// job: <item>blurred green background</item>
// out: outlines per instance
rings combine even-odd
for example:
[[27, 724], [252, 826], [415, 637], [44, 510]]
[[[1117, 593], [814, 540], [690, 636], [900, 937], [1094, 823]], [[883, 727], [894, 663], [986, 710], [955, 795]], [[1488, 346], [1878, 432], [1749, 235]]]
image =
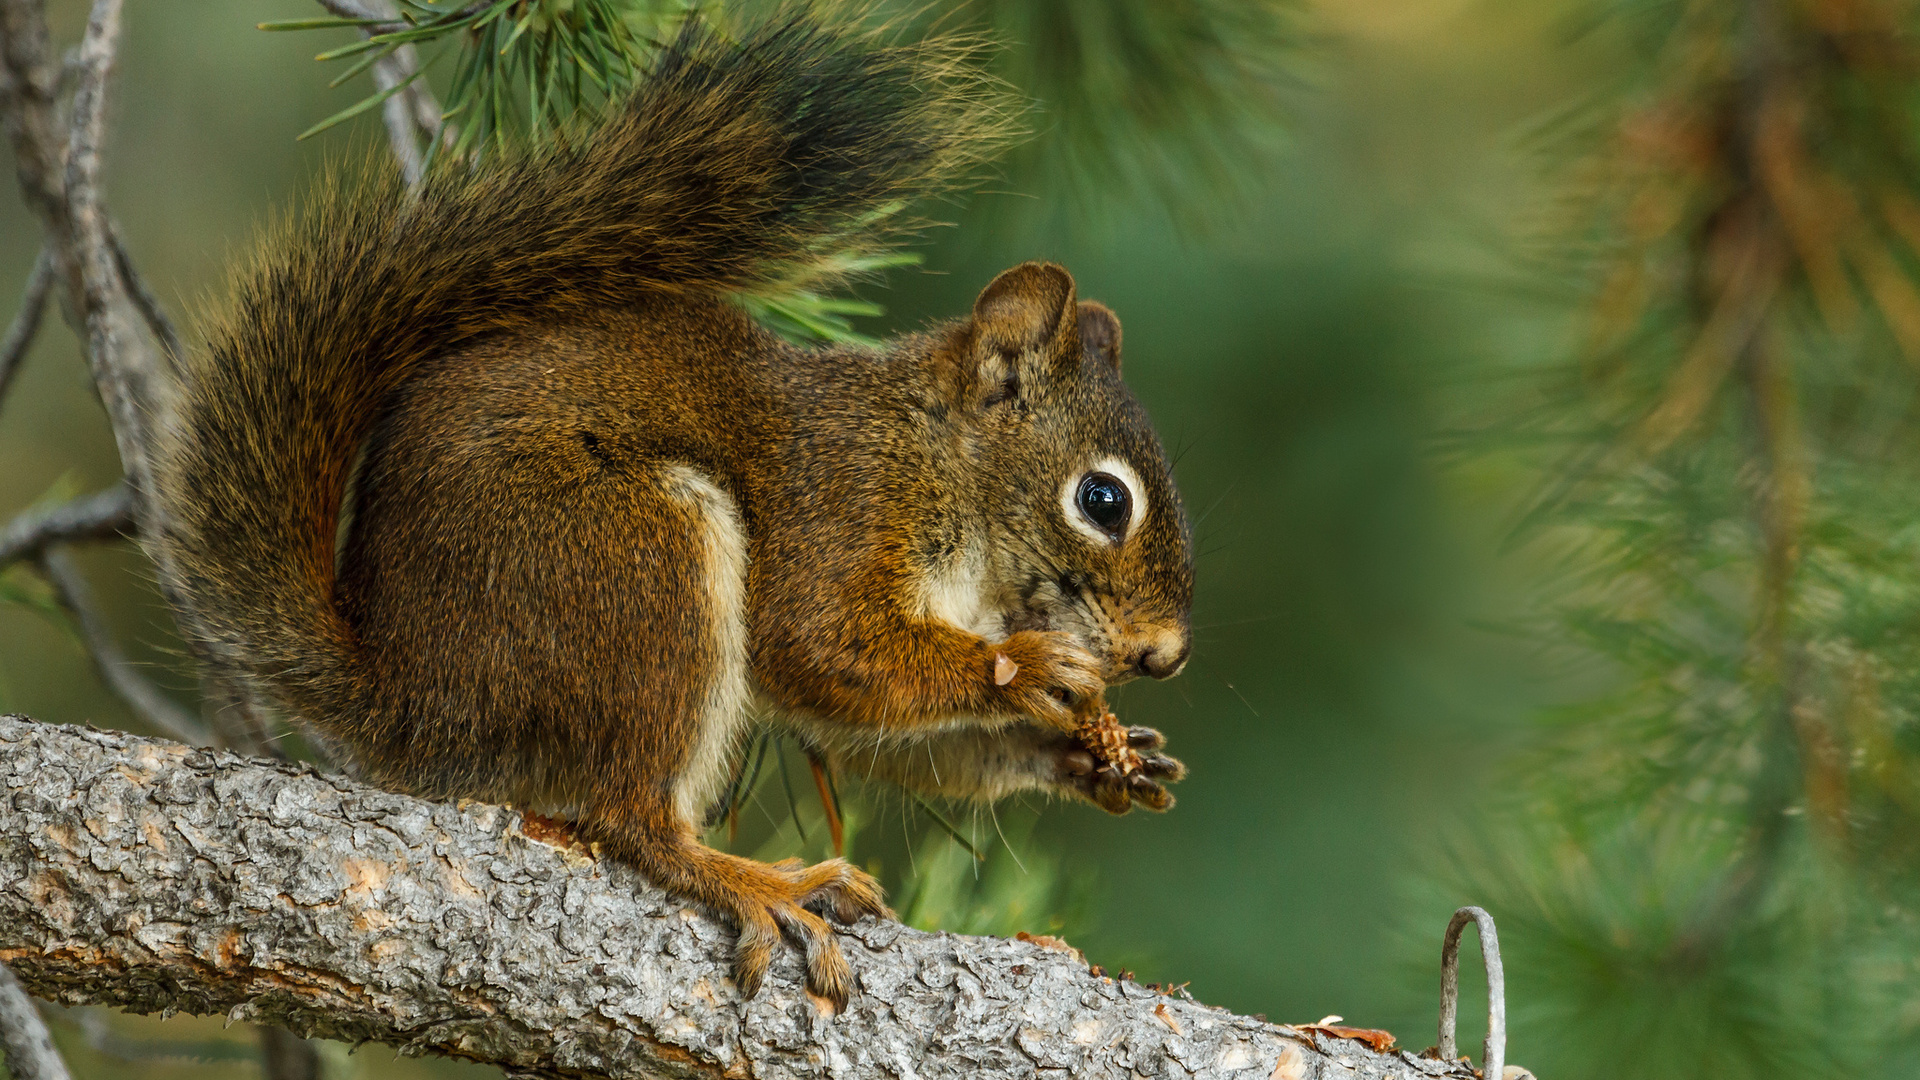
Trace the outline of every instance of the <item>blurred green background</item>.
[[[1649, 676], [1555, 617], [1578, 580], [1615, 579], [1597, 537], [1637, 511], [1591, 522], [1579, 543], [1513, 543], [1525, 510], [1613, 429], [1541, 389], [1579, 353], [1595, 290], [1538, 258], [1541, 243], [1588, 250], [1592, 233], [1541, 225], [1569, 163], [1587, 151], [1552, 139], [1570, 108], [1616, 91], [1669, 46], [1594, 23], [1676, 26], [1714, 4], [1330, 0], [1284, 6], [1045, 3], [998, 5], [1012, 82], [1043, 99], [1037, 138], [925, 239], [926, 264], [857, 290], [890, 313], [860, 328], [875, 333], [962, 314], [992, 273], [1024, 258], [1057, 259], [1125, 322], [1127, 374], [1171, 448], [1199, 540], [1194, 657], [1181, 679], [1117, 692], [1121, 717], [1160, 728], [1192, 772], [1172, 813], [1114, 819], [1082, 806], [956, 811], [955, 824], [990, 855], [980, 876], [922, 810], [881, 791], [851, 797], [852, 857], [881, 869], [913, 922], [975, 931], [1061, 931], [1095, 962], [1242, 1012], [1390, 1028], [1413, 1050], [1434, 1042], [1440, 934], [1456, 905], [1481, 902], [1503, 923], [1512, 1029], [1508, 1056], [1546, 1077], [1918, 1075], [1911, 879], [1893, 872], [1864, 881], [1800, 838], [1763, 899], [1717, 920], [1725, 930], [1703, 946], [1682, 913], [1747, 850], [1721, 818], [1679, 836], [1653, 787], [1633, 783], [1676, 739], [1671, 729], [1593, 718], [1636, 686], [1677, 686], [1678, 659]], [[261, 34], [255, 22], [314, 14], [302, 0], [130, 0], [108, 155], [108, 196], [135, 259], [176, 314], [206, 303], [257, 223], [294, 201], [325, 159], [380, 137], [370, 117], [299, 144], [294, 135], [365, 94], [365, 81], [331, 92], [312, 54], [345, 34]], [[71, 334], [52, 318], [0, 415], [0, 509], [106, 485], [118, 474], [111, 442]], [[0, 707], [54, 721], [136, 727], [53, 617], [0, 604]], [[77, 1017], [57, 1032], [82, 1077], [252, 1074], [248, 1044], [213, 1020], [116, 1018], [121, 1040], [181, 1040], [156, 1062], [88, 1049]], [[129, 647], [186, 701], [193, 691], [137, 554], [101, 549], [82, 556]], [[741, 818], [738, 850], [824, 850], [809, 777], [794, 759], [795, 810], [771, 780]], [[1082, 23], [1116, 35], [1162, 35], [1156, 64], [1096, 73], [1061, 44]], [[15, 199], [0, 200], [0, 296], [17, 296], [34, 258], [38, 226]], [[1888, 452], [1862, 475], [1891, 525], [1869, 543], [1902, 575], [1911, 561], [1896, 539], [1906, 466]], [[331, 1048], [328, 1075], [396, 1078], [481, 1070]], [[1755, 738], [1679, 779], [1752, 788]], [[1469, 975], [1461, 1045], [1478, 1056], [1483, 984]], [[1748, 481], [1740, 461], [1703, 465], [1706, 488], [1738, 494]], [[1873, 376], [1903, 394], [1889, 424], [1905, 423], [1912, 382], [1897, 363]], [[1913, 867], [1908, 850], [1885, 844], [1852, 856], [1876, 868]], [[1181, 17], [1218, 7], [1220, 40], [1182, 35]], [[85, 4], [50, 3], [60, 40], [77, 39]], [[1905, 629], [1918, 609], [1906, 592], [1879, 608], [1883, 624]], [[1207, 80], [1190, 115], [1155, 100]], [[1797, 787], [1766, 819], [1806, 820]], [[1888, 347], [1875, 337], [1848, 353], [1856, 371]], [[1890, 722], [1898, 746], [1914, 742], [1904, 712]], [[1831, 410], [1830, 437], [1864, 414]]]

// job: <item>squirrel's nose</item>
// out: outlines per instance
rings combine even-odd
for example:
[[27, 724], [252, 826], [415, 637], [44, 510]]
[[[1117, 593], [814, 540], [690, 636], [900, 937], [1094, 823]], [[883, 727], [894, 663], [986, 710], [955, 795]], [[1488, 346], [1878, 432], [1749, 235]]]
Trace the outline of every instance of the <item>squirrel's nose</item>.
[[1183, 637], [1176, 642], [1146, 648], [1136, 657], [1135, 667], [1140, 673], [1156, 679], [1166, 679], [1178, 674], [1184, 666], [1190, 652], [1190, 642]]

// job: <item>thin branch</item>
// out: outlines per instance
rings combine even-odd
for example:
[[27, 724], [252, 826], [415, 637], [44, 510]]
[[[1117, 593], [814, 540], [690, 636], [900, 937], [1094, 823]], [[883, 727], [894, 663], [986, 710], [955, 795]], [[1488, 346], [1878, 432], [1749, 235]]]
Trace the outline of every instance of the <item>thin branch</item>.
[[100, 615], [85, 578], [63, 550], [54, 546], [40, 553], [39, 567], [61, 604], [75, 619], [84, 645], [103, 682], [123, 700], [136, 715], [151, 728], [184, 742], [203, 745], [211, 741], [208, 731], [136, 669], [135, 665], [121, 652]]
[[106, 94], [119, 31], [122, 0], [96, 0], [79, 51], [80, 73], [74, 95], [65, 171], [65, 189], [73, 249], [81, 283], [80, 310], [86, 331], [88, 360], [94, 381], [110, 417], [123, 468], [134, 491], [148, 488], [148, 440], [145, 420], [151, 400], [148, 373], [122, 353], [112, 306], [122, 293], [110, 237], [110, 226], [101, 197], [101, 153], [106, 115]]
[[[423, 80], [411, 78], [420, 69], [414, 47], [408, 43], [376, 62], [371, 71], [377, 91], [384, 92], [404, 83], [406, 88], [383, 101], [382, 112], [392, 152], [408, 185], [417, 185], [424, 172], [423, 142], [428, 145], [441, 134], [443, 126], [438, 103]], [[411, 28], [411, 24], [396, 19], [392, 5], [380, 0], [318, 0], [329, 11], [344, 18], [393, 20], [361, 28], [361, 38]]]
[[121, 286], [159, 344], [173, 375], [177, 377], [184, 373], [185, 353], [182, 340], [161, 304], [138, 272], [125, 248], [117, 226], [109, 220], [108, 239]]
[[28, 280], [19, 309], [0, 344], [0, 403], [4, 402], [9, 387], [38, 331], [55, 270], [55, 260], [51, 251], [43, 246]]
[[0, 1048], [4, 1048], [4, 1063], [13, 1080], [70, 1080], [70, 1074], [55, 1048], [42, 1018], [14, 975], [4, 964], [0, 964]]
[[319, 1056], [313, 1044], [281, 1028], [268, 1026], [258, 1028], [263, 1069], [268, 1080], [319, 1080], [321, 1073]]
[[858, 986], [845, 1012], [828, 1017], [805, 995], [796, 958], [783, 956], [756, 997], [743, 1000], [728, 975], [735, 934], [621, 864], [576, 846], [529, 838], [519, 812], [482, 803], [431, 803], [295, 766], [16, 717], [0, 723], [0, 903], [0, 954], [35, 995], [68, 1004], [112, 1004], [143, 1013], [173, 1010], [285, 1026], [297, 1033], [501, 1064], [514, 1076], [587, 1078], [700, 1077], [1007, 1080], [1045, 1077], [1471, 1078], [1464, 1065], [1371, 1051], [1365, 1044], [1213, 1009], [1181, 995], [1094, 974], [1075, 953], [1030, 942], [917, 931], [889, 921], [863, 920], [837, 934]]
[[[439, 137], [444, 148], [451, 147], [456, 130], [443, 120], [443, 109], [425, 78], [415, 79], [399, 96], [411, 101], [414, 113], [414, 121], [429, 141]], [[401, 63], [404, 75], [411, 75], [420, 67], [417, 50], [409, 43], [397, 50], [395, 55]]]
[[[390, 147], [408, 186], [417, 185], [424, 174], [424, 155], [417, 135], [409, 92], [403, 91], [387, 97], [382, 106], [382, 116], [388, 132]], [[373, 64], [372, 77], [378, 91], [385, 92], [408, 81], [409, 74], [397, 51]]]
[[77, 280], [64, 262], [70, 233], [62, 180], [64, 141], [59, 134], [57, 100], [61, 78], [58, 64], [53, 59], [49, 36], [40, 0], [0, 0], [0, 117], [14, 152], [16, 171], [26, 203], [43, 219], [56, 255], [77, 297]]
[[135, 527], [131, 492], [123, 482], [107, 489], [45, 509], [25, 511], [0, 531], [0, 569], [20, 559], [36, 556], [48, 546], [59, 543], [106, 539], [126, 535]]

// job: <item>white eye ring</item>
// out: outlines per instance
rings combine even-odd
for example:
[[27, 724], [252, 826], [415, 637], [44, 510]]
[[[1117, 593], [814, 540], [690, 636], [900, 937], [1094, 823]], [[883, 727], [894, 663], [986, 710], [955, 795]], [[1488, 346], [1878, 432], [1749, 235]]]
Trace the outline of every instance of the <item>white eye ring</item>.
[[1136, 472], [1122, 459], [1106, 457], [1068, 475], [1063, 482], [1059, 496], [1059, 506], [1068, 523], [1087, 540], [1103, 548], [1114, 546], [1114, 537], [1090, 522], [1080, 510], [1077, 503], [1080, 486], [1087, 476], [1094, 473], [1106, 473], [1119, 480], [1127, 489], [1129, 496], [1129, 518], [1118, 534], [1123, 538], [1134, 534], [1146, 520], [1147, 510], [1144, 489]]

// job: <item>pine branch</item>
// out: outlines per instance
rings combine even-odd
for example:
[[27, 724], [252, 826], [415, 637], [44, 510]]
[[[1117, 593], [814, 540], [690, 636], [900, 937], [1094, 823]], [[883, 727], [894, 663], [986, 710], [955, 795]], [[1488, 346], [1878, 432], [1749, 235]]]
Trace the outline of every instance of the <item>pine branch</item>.
[[839, 934], [859, 986], [845, 1014], [825, 1017], [803, 991], [796, 959], [783, 956], [756, 998], [743, 1002], [728, 977], [733, 933], [617, 864], [527, 837], [519, 813], [497, 806], [432, 804], [297, 767], [130, 736], [0, 717], [0, 891], [0, 954], [35, 995], [70, 1004], [107, 1003], [140, 1012], [179, 1011], [284, 1025], [297, 1033], [496, 1063], [514, 1075], [541, 1077], [945, 1078], [1080, 1077], [1471, 1077], [1467, 1069], [1241, 1016], [1091, 972], [1071, 954], [1025, 942], [921, 932], [869, 919]]

